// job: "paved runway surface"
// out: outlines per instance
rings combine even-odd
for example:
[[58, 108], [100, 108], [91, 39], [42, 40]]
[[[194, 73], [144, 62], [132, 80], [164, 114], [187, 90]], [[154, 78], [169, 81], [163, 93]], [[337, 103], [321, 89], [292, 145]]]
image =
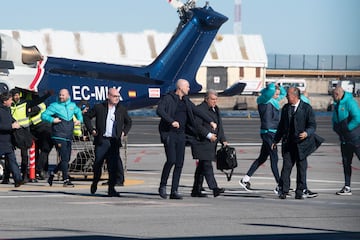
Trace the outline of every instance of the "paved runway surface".
[[[239, 166], [235, 170], [232, 180], [228, 182], [224, 174], [216, 170], [216, 177], [220, 186], [226, 188], [225, 195], [214, 198], [208, 189], [208, 198], [192, 198], [190, 195], [195, 164], [191, 157], [190, 149], [186, 148], [186, 158], [179, 190], [184, 196], [183, 200], [161, 199], [157, 193], [161, 171], [165, 158], [163, 148], [159, 146], [140, 146], [131, 141], [130, 136], [126, 159], [127, 173], [125, 186], [116, 188], [122, 193], [120, 198], [107, 198], [106, 186], [99, 186], [96, 195], [91, 195], [89, 190], [91, 181], [80, 175], [74, 180], [75, 188], [63, 188], [60, 182], [56, 182], [50, 188], [45, 180], [37, 183], [29, 183], [16, 189], [11, 185], [0, 185], [0, 239], [150, 239], [360, 239], [360, 163], [356, 157], [353, 161], [352, 196], [338, 196], [334, 193], [343, 186], [343, 174], [339, 146], [330, 142], [322, 146], [309, 158], [308, 179], [308, 186], [312, 191], [320, 193], [318, 197], [311, 199], [295, 200], [294, 195], [284, 200], [279, 199], [273, 192], [275, 184], [270, 168], [269, 161], [260, 167], [251, 180], [254, 192], [248, 192], [241, 188], [238, 181], [245, 173], [259, 152], [258, 137], [258, 126], [247, 129], [255, 135], [249, 143], [231, 141], [236, 146]], [[291, 186], [295, 186], [295, 169], [293, 170]], [[50, 161], [56, 162], [53, 154]], [[281, 156], [278, 167], [282, 166]], [[138, 128], [134, 120], [134, 129]], [[331, 135], [331, 127], [327, 134]], [[325, 125], [320, 128], [328, 129]], [[153, 131], [155, 138], [157, 133]]]

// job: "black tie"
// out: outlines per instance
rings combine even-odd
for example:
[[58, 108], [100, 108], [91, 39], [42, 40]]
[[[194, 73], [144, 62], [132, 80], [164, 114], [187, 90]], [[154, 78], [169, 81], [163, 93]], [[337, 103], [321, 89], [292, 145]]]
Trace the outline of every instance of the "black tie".
[[295, 106], [291, 106], [291, 114], [293, 115], [295, 111]]

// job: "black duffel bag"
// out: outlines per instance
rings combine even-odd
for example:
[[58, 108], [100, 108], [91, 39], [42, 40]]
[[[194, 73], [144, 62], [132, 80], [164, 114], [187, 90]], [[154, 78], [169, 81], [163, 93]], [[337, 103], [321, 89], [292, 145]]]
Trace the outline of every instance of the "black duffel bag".
[[[226, 145], [228, 146], [223, 146], [217, 151], [216, 155], [217, 161], [216, 163], [217, 169], [222, 171], [226, 176], [228, 181], [230, 181], [234, 170], [234, 168], [236, 168], [238, 164], [237, 165], [236, 149], [233, 147]], [[223, 170], [232, 170], [229, 172], [227, 172]]]

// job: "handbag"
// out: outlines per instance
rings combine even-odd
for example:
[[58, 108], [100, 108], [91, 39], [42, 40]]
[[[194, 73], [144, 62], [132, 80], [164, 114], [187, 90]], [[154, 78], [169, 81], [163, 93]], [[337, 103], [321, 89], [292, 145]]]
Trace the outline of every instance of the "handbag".
[[34, 137], [33, 136], [28, 129], [22, 127], [18, 129], [17, 129], [12, 132], [12, 139], [13, 145], [21, 149], [24, 148], [30, 148], [32, 145]]
[[[222, 146], [218, 151], [217, 149], [216, 158], [216, 163], [217, 169], [223, 172], [226, 176], [228, 181], [230, 181], [234, 170], [237, 166], [237, 162], [236, 149], [233, 147], [226, 145], [227, 146]], [[223, 170], [232, 170], [229, 172], [227, 172]]]

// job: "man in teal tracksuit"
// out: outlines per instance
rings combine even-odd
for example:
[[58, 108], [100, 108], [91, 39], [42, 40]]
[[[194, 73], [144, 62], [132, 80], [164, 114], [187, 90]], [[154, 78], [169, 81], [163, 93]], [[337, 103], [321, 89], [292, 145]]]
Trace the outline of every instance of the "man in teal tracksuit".
[[[74, 187], [74, 185], [70, 182], [68, 174], [68, 165], [70, 160], [71, 152], [71, 147], [73, 134], [74, 124], [77, 125], [81, 124], [83, 122], [83, 118], [81, 110], [75, 103], [71, 101], [69, 93], [67, 89], [61, 89], [58, 97], [58, 101], [53, 103], [43, 112], [41, 117], [43, 121], [46, 121], [52, 123], [52, 137], [55, 146], [58, 152], [60, 157], [60, 161], [53, 171], [50, 174], [48, 181], [49, 185], [52, 186], [53, 179], [55, 174], [60, 170], [62, 171], [64, 183], [63, 184], [64, 187]], [[75, 116], [77, 120], [75, 122], [73, 118]]]
[[351, 93], [345, 92], [342, 87], [339, 86], [334, 89], [333, 93], [334, 103], [334, 109], [332, 119], [333, 129], [339, 136], [341, 144], [341, 150], [344, 174], [345, 178], [345, 186], [339, 191], [335, 193], [338, 195], [351, 195], [351, 188], [350, 188], [352, 168], [351, 167], [353, 156], [355, 153], [360, 161], [360, 110], [359, 106], [356, 101], [353, 97]]

